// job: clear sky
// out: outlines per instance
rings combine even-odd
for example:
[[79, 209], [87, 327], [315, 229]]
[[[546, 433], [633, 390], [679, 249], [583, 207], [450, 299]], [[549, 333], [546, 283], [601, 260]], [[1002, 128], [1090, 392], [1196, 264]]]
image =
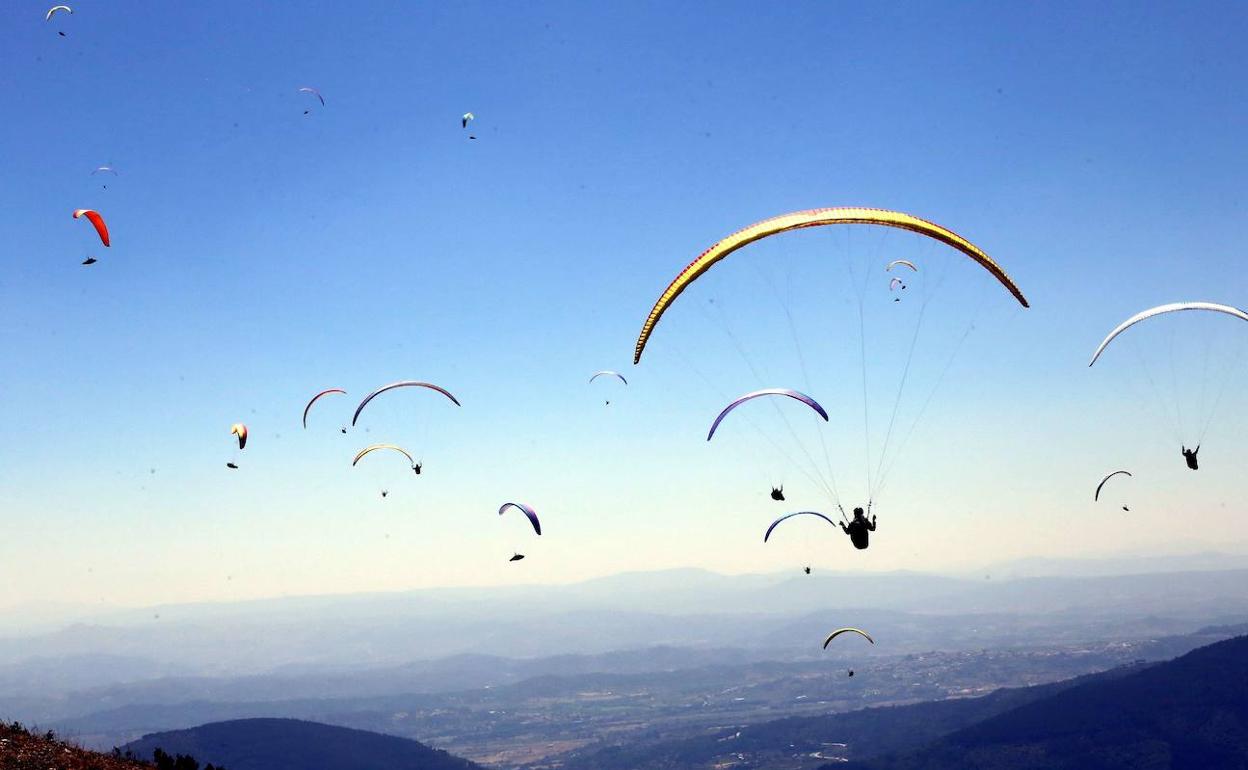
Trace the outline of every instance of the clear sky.
[[[1206, 375], [1206, 360], [1238, 362], [1245, 349], [1233, 320], [1180, 319], [1163, 334], [1150, 329], [1089, 372], [1085, 361], [1103, 334], [1132, 312], [1163, 302], [1196, 298], [1244, 305], [1248, 10], [1241, 4], [1065, 3], [253, 3], [83, 1], [46, 23], [47, 1], [0, 4], [0, 351], [0, 453], [0, 606], [49, 601], [124, 604], [468, 584], [563, 581], [629, 569], [695, 565], [728, 572], [798, 568], [961, 569], [1017, 556], [1216, 547], [1248, 541], [1243, 508], [1244, 369]], [[703, 433], [726, 398], [763, 385], [807, 388], [834, 413], [824, 433], [846, 506], [865, 498], [860, 361], [872, 377], [871, 435], [878, 448], [911, 323], [926, 286], [935, 293], [901, 423], [918, 425], [892, 470], [875, 542], [865, 554], [818, 527], [764, 548], [760, 533], [778, 512], [831, 504], [771, 450], [779, 413], [762, 406], [708, 447]], [[654, 298], [681, 267], [717, 238], [756, 220], [798, 208], [860, 204], [909, 211], [962, 232], [1001, 262], [1033, 301], [1026, 312], [956, 253], [900, 234], [798, 233], [741, 251], [679, 300], [638, 368], [630, 365], [633, 339]], [[1158, 405], [1182, 406], [1199, 423], [1194, 386], [1229, 382], [1195, 475], [1186, 469]], [[428, 393], [387, 393], [347, 436], [338, 432], [358, 397], [386, 381], [431, 379], [457, 394], [462, 410]], [[884, 261], [918, 253], [924, 261], [904, 304], [889, 303]], [[1137, 359], [1157, 355], [1192, 392], [1152, 398]], [[416, 479], [396, 454], [349, 465], [358, 448], [378, 440], [405, 444], [426, 463]], [[1119, 502], [1092, 507], [1095, 481], [1118, 466], [1136, 471]], [[531, 502], [544, 517], [541, 540], [495, 509], [512, 498]], [[72, 209], [100, 209], [114, 234], [106, 250]], [[852, 284], [868, 290], [866, 357], [860, 357]], [[330, 386], [350, 393], [318, 404], [305, 432], [298, 422], [306, 398]], [[816, 426], [787, 405], [805, 447], [821, 452]], [[237, 420], [252, 427], [248, 449], [234, 453], [227, 428]], [[585, 380], [602, 367], [624, 371], [630, 387]], [[766, 499], [773, 477], [786, 484], [787, 504]], [[801, 331], [798, 355], [784, 319], [787, 307]]]

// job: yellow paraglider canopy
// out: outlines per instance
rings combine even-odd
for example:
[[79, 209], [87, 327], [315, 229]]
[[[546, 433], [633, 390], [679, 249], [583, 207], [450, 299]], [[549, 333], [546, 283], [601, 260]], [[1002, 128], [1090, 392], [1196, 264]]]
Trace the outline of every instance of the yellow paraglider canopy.
[[643, 325], [635, 346], [634, 364], [638, 363], [655, 326], [669, 306], [690, 284], [716, 263], [735, 251], [753, 242], [772, 235], [801, 228], [843, 224], [869, 224], [908, 230], [940, 241], [960, 251], [988, 270], [1025, 308], [1030, 306], [1021, 291], [999, 265], [977, 246], [948, 229], [905, 213], [880, 209], [852, 207], [840, 207], [808, 210], [782, 215], [754, 224], [719, 241], [686, 266], [664, 291], [654, 305]]
[[833, 631], [825, 640], [822, 647], [826, 650], [829, 644], [838, 636], [845, 633], [854, 633], [859, 635], [866, 639], [873, 645], [875, 644], [871, 636], [866, 632], [860, 629], [852, 627], [845, 627]]

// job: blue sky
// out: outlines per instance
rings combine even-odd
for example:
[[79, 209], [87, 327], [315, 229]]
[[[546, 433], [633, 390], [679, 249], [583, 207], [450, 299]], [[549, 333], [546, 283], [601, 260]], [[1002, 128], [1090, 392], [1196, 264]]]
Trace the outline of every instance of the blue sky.
[[[1200, 476], [1188, 473], [1124, 359], [1082, 368], [1102, 333], [1143, 306], [1189, 298], [1244, 304], [1245, 53], [1248, 14], [1237, 4], [1072, 4], [622, 3], [443, 4], [310, 2], [286, 5], [85, 2], [45, 23], [46, 4], [20, 1], [0, 7], [0, 158], [0, 261], [5, 536], [0, 543], [0, 604], [42, 601], [129, 603], [512, 581], [558, 581], [622, 570], [693, 564], [728, 571], [795, 568], [811, 546], [759, 543], [775, 508], [759, 487], [784, 468], [744, 431], [724, 447], [706, 447], [702, 434], [722, 399], [761, 384], [688, 307], [664, 320], [641, 367], [629, 365], [634, 335], [657, 293], [684, 264], [717, 238], [760, 218], [806, 207], [862, 204], [908, 211], [954, 228], [997, 257], [1033, 301], [1023, 312], [962, 264], [943, 268], [948, 323], [930, 322], [944, 348], [972, 321], [977, 326], [900, 459], [879, 539], [865, 555], [818, 531], [821, 567], [958, 569], [1004, 557], [1229, 544], [1248, 540], [1236, 503], [1245, 491], [1232, 462], [1244, 400], [1232, 382]], [[791, 379], [794, 354], [774, 344], [777, 316], [747, 261], [806, 288], [798, 323], [817, 323], [823, 284], [844, 296], [846, 272], [821, 272], [829, 250], [867, 261], [909, 241], [802, 235], [742, 252], [689, 303], [717, 298], [749, 321], [751, 354]], [[438, 381], [461, 397], [461, 411], [417, 393], [377, 402], [357, 434], [336, 432], [358, 395], [402, 377]], [[1138, 469], [1133, 522], [1087, 507], [1096, 478], [1123, 463]], [[827, 434], [852, 499], [862, 412], [846, 401]], [[416, 480], [399, 465], [348, 466], [360, 441], [414, 444], [428, 471]], [[493, 510], [516, 497], [540, 509], [547, 533], [538, 543]], [[610, 400], [584, 382], [597, 368], [625, 369], [632, 386]], [[337, 385], [351, 394], [316, 413], [306, 434], [297, 419], [310, 394]], [[812, 324], [802, 334], [832, 352], [855, 351], [858, 337]], [[254, 432], [240, 471], [231, 474], [229, 424], [242, 419]], [[70, 211], [97, 207], [114, 233], [107, 251]], [[810, 383], [831, 398], [858, 374], [851, 359]], [[1191, 333], [1229, 350], [1243, 351], [1225, 325], [1194, 321]], [[1173, 522], [1186, 512], [1205, 516], [1207, 530], [1187, 532]], [[1087, 515], [1086, 542], [1070, 541], [1071, 517]], [[504, 563], [512, 549], [531, 553], [521, 567]], [[101, 163], [117, 167], [116, 179], [89, 175]], [[689, 364], [715, 371], [711, 389]], [[470, 142], [458, 119], [474, 111]], [[318, 87], [326, 106], [296, 90]], [[957, 256], [926, 250], [933, 265]]]

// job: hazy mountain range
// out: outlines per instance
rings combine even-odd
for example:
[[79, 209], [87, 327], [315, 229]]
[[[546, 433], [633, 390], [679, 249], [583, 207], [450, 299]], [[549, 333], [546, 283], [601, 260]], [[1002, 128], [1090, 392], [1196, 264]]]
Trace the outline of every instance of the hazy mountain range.
[[[145, 733], [249, 717], [291, 717], [409, 737], [492, 766], [537, 767], [549, 757], [587, 756], [625, 735], [636, 749], [697, 736], [698, 730], [980, 694], [1004, 687], [1044, 684], [1121, 666], [1136, 659], [1162, 660], [1234, 634], [1248, 616], [1248, 569], [1222, 569], [1241, 557], [1205, 554], [1157, 560], [1158, 572], [1130, 572], [1148, 566], [1133, 559], [1018, 562], [972, 576], [836, 573], [725, 576], [697, 570], [624, 574], [572, 585], [461, 589], [170, 606], [117, 613], [49, 631], [0, 638], [0, 717], [47, 725], [105, 749]], [[869, 628], [878, 644], [819, 646], [828, 630], [845, 624]], [[1056, 572], [1063, 563], [1074, 575], [1002, 576]]]

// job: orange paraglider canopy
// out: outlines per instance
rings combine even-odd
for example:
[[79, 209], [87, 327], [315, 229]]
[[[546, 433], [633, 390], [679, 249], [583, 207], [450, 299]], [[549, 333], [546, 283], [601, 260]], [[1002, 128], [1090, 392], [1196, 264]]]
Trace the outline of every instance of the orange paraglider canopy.
[[99, 236], [102, 243], [105, 247], [110, 247], [110, 240], [108, 228], [100, 214], [94, 210], [86, 209], [78, 209], [73, 212], [73, 218], [77, 219], [83, 217], [90, 221]]

